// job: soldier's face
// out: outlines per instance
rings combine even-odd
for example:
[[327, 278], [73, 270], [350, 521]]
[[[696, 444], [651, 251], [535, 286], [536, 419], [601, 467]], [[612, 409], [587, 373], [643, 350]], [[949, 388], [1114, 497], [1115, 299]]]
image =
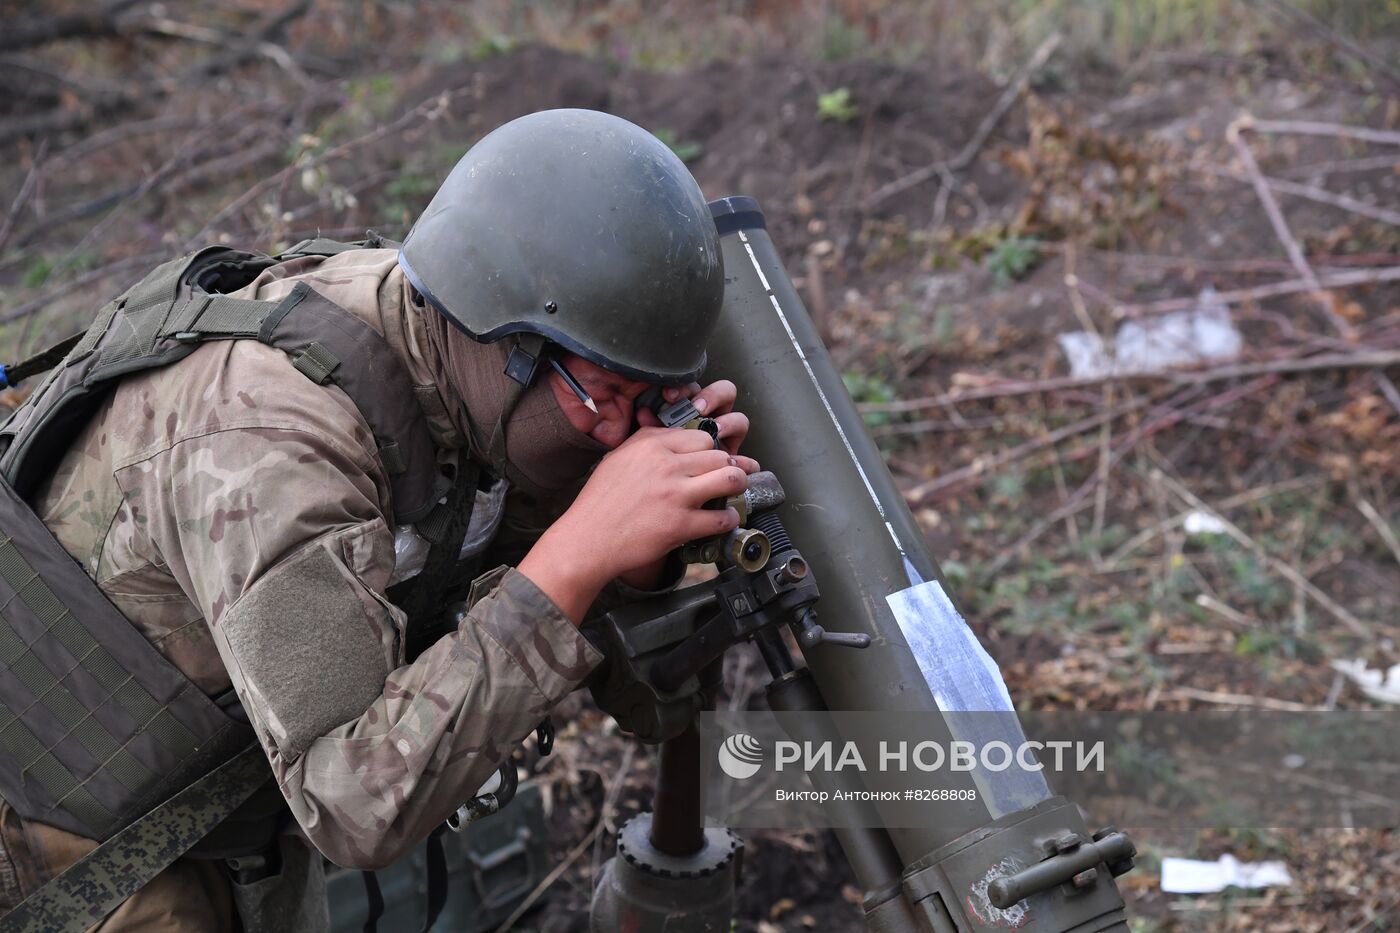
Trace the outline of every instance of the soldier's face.
[[[560, 360], [591, 397], [598, 408], [596, 415], [584, 405], [556, 371], [549, 370], [546, 377], [560, 408], [575, 428], [610, 448], [615, 448], [633, 432], [635, 400], [649, 387], [648, 383], [630, 379], [602, 368], [574, 354], [565, 354]], [[657, 424], [651, 411], [643, 411], [639, 420], [644, 424]], [[651, 421], [643, 420], [650, 415]]]

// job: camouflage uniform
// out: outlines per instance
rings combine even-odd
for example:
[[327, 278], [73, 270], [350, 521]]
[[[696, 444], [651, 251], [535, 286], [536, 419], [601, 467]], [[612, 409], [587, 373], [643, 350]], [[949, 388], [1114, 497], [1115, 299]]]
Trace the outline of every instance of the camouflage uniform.
[[[403, 654], [405, 616], [384, 597], [395, 558], [389, 487], [369, 428], [341, 389], [312, 383], [278, 350], [246, 340], [205, 344], [179, 364], [125, 378], [83, 430], [33, 505], [47, 525], [128, 618], [197, 685], [211, 695], [236, 687], [302, 833], [333, 862], [356, 867], [383, 866], [421, 839], [479, 786], [518, 740], [589, 673], [601, 658], [556, 607], [527, 577], [503, 565], [516, 562], [560, 507], [508, 496], [501, 528], [482, 566], [502, 564], [476, 581], [472, 611], [460, 628], [407, 665]], [[401, 359], [419, 391], [443, 403], [424, 405], [441, 461], [466, 455], [469, 427], [448, 385], [442, 361], [391, 250], [356, 250], [326, 260], [303, 258], [272, 268], [239, 295], [277, 300], [299, 279], [376, 328]], [[182, 858], [97, 927], [103, 930], [231, 929], [230, 887], [221, 864]], [[0, 803], [0, 911], [7, 908], [92, 848], [92, 841], [24, 820]], [[324, 624], [331, 637], [287, 624], [300, 619], [277, 580], [314, 564], [349, 609]], [[297, 707], [338, 689], [353, 704], [335, 726], [308, 732]]]

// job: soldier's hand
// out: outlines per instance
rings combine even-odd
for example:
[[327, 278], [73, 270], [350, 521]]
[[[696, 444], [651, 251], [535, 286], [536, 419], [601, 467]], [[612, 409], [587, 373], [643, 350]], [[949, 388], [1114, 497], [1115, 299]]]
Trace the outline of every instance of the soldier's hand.
[[518, 567], [577, 623], [604, 584], [615, 578], [656, 562], [685, 542], [733, 530], [739, 522], [734, 509], [704, 509], [708, 501], [741, 493], [747, 485], [746, 474], [758, 468], [752, 460], [714, 449], [710, 436], [703, 431], [643, 428], [603, 458], [570, 508], [538, 541]]
[[[719, 439], [722, 447], [731, 454], [737, 454], [749, 430], [749, 418], [741, 412], [733, 410], [737, 397], [737, 388], [731, 380], [719, 380], [703, 388], [697, 382], [681, 387], [668, 387], [663, 390], [663, 397], [668, 404], [683, 398], [689, 398], [701, 414], [715, 419], [719, 427]], [[659, 421], [651, 411], [643, 410], [638, 413], [638, 422], [644, 425], [658, 425]], [[756, 462], [744, 457], [754, 467], [747, 472], [755, 472], [758, 468]]]

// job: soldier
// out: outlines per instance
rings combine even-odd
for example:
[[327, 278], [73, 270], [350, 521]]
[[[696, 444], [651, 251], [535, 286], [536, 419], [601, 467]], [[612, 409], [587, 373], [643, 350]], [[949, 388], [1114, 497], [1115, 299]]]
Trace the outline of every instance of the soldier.
[[[551, 111], [517, 119], [484, 138], [459, 162], [399, 250], [329, 250], [265, 266], [220, 308], [262, 309], [260, 339], [202, 339], [190, 331], [156, 339], [156, 346], [190, 343], [176, 363], [123, 374], [71, 434], [71, 447], [27, 498], [46, 526], [126, 619], [205, 697], [236, 692], [293, 819], [271, 820], [281, 837], [264, 845], [272, 875], [236, 881], [221, 857], [181, 857], [97, 926], [102, 930], [314, 929], [326, 924], [318, 854], [359, 869], [382, 866], [426, 838], [601, 659], [577, 628], [591, 607], [675, 584], [667, 555], [682, 543], [736, 527], [734, 511], [704, 509], [705, 502], [741, 491], [757, 464], [737, 453], [748, 427], [732, 383], [695, 384], [720, 307], [723, 277], [716, 233], [699, 189], [679, 160], [655, 138], [621, 119], [586, 111]], [[387, 593], [396, 573], [396, 517], [405, 513], [399, 481], [424, 467], [383, 432], [396, 426], [364, 400], [410, 382], [414, 408], [400, 422], [427, 420], [434, 495], [441, 506], [480, 468], [510, 485], [499, 513], [473, 512], [472, 529], [495, 529], [460, 624], [412, 656], [413, 623]], [[8, 910], [97, 845], [84, 823], [26, 817], [8, 789], [0, 811], [0, 910]], [[387, 344], [392, 364], [317, 351], [313, 343], [290, 355], [274, 333], [299, 315], [337, 306]], [[701, 431], [664, 431], [636, 397], [653, 384], [718, 420], [721, 450]], [[176, 288], [172, 315], [225, 280], [197, 276]], [[21, 411], [6, 429], [14, 457], [37, 418]], [[134, 322], [140, 300], [128, 296], [111, 315]], [[418, 509], [420, 522], [452, 525], [453, 516]], [[41, 409], [55, 393], [47, 383], [28, 403]], [[138, 770], [119, 776], [139, 799]]]

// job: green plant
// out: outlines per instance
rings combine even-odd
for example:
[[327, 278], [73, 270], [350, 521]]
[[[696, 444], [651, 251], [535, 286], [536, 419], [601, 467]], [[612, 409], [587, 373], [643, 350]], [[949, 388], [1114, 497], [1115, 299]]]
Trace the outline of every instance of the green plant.
[[956, 321], [953, 309], [947, 306], [939, 306], [935, 313], [933, 323], [930, 331], [933, 344], [944, 345], [948, 344], [954, 339]]
[[698, 142], [681, 140], [674, 129], [663, 128], [655, 131], [654, 135], [669, 148], [683, 163], [689, 163], [700, 156], [703, 152], [703, 145]]
[[960, 561], [952, 559], [945, 559], [940, 562], [940, 568], [946, 581], [952, 586], [956, 587], [965, 585], [971, 580], [972, 574], [968, 565]]
[[352, 80], [346, 86], [346, 94], [353, 106], [376, 120], [383, 120], [388, 118], [395, 108], [399, 87], [399, 76], [390, 71]]
[[1021, 506], [1026, 500], [1026, 477], [1024, 473], [1019, 471], [1010, 471], [996, 476], [991, 485], [993, 498], [999, 503], [1015, 507]]
[[[886, 381], [878, 376], [874, 376], [855, 371], [848, 371], [841, 376], [847, 390], [856, 403], [869, 402], [887, 402], [894, 401], [896, 397], [895, 389]], [[862, 415], [868, 427], [876, 427], [889, 423], [892, 416], [883, 412], [870, 412]]]
[[480, 61], [513, 51], [517, 45], [514, 39], [504, 35], [496, 34], [489, 34], [481, 37], [472, 50], [471, 57], [473, 61]]
[[1002, 285], [1021, 279], [1038, 263], [1040, 255], [1040, 241], [1034, 238], [1010, 236], [997, 242], [990, 251], [988, 264], [997, 282]]
[[384, 213], [397, 219], [401, 218], [410, 219], [422, 210], [437, 188], [437, 177], [407, 170], [391, 179], [384, 189], [385, 204]]
[[1236, 551], [1228, 557], [1227, 568], [1237, 588], [1250, 603], [1262, 609], [1279, 608], [1288, 605], [1291, 595], [1289, 588], [1252, 552]]
[[859, 108], [853, 101], [851, 92], [848, 88], [842, 87], [819, 95], [817, 103], [817, 113], [819, 120], [842, 122], [849, 122], [859, 116]]
[[22, 283], [25, 287], [34, 288], [42, 286], [53, 272], [53, 262], [43, 257], [38, 257], [26, 269], [22, 278]]
[[861, 55], [866, 51], [866, 35], [842, 17], [832, 16], [827, 19], [821, 34], [818, 54], [821, 59], [830, 62], [846, 61]]

